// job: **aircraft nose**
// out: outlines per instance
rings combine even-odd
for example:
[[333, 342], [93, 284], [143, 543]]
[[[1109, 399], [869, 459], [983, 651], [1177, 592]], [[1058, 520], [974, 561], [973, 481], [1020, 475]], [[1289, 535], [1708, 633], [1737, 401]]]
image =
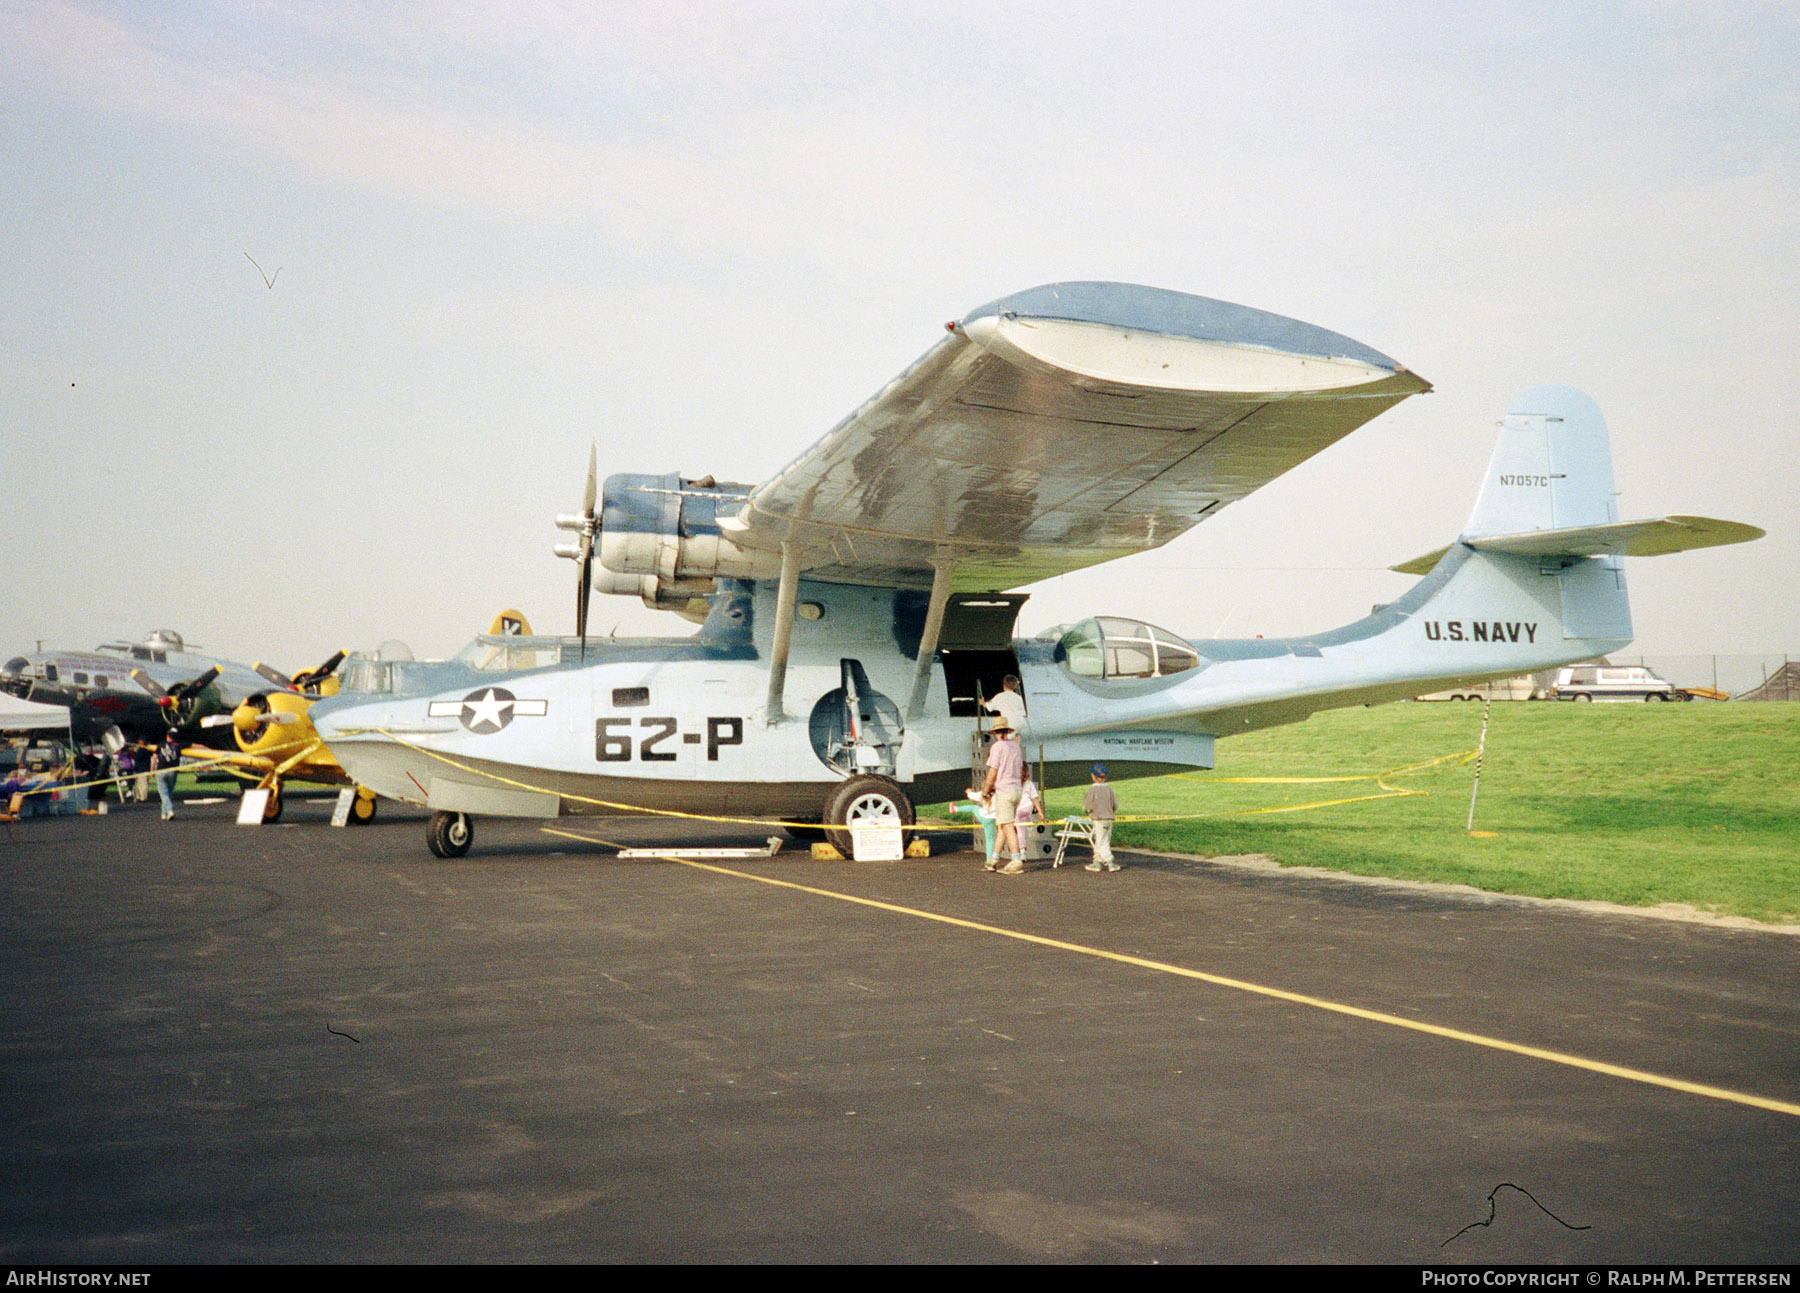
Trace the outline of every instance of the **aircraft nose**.
[[29, 680], [24, 676], [29, 667], [29, 659], [22, 657], [15, 657], [0, 666], [0, 689], [25, 699], [30, 687]]

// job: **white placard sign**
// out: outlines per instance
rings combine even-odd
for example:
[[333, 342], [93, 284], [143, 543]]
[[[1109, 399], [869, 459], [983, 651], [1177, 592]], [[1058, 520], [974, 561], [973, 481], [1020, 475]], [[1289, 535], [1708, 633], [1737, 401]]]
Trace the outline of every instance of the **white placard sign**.
[[262, 825], [270, 791], [266, 789], [251, 789], [243, 792], [237, 817], [237, 824], [258, 826]]
[[341, 828], [347, 826], [352, 806], [357, 794], [355, 787], [344, 787], [339, 791], [330, 824], [333, 827]]
[[851, 830], [854, 861], [901, 861], [904, 853], [904, 831], [898, 827], [858, 827]]

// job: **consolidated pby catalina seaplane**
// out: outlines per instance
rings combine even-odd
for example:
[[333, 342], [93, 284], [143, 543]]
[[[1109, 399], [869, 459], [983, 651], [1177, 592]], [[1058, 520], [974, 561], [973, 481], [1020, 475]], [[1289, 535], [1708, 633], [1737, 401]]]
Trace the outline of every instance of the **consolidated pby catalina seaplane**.
[[[1213, 767], [1217, 740], [1345, 705], [1370, 704], [1578, 661], [1623, 648], [1632, 636], [1622, 558], [1756, 539], [1755, 527], [1695, 517], [1619, 521], [1606, 427], [1594, 402], [1568, 387], [1536, 387], [1512, 403], [1470, 519], [1456, 543], [1396, 569], [1424, 576], [1406, 595], [1347, 626], [1291, 639], [1200, 640], [1103, 614], [1043, 639], [1014, 638], [1022, 585], [1163, 545], [1430, 385], [1392, 359], [1347, 337], [1259, 310], [1163, 290], [1109, 283], [1067, 283], [1033, 289], [975, 309], [899, 377], [776, 475], [754, 487], [671, 475], [613, 474], [598, 491], [591, 459], [583, 512], [556, 518], [577, 539], [557, 550], [580, 564], [574, 638], [486, 634], [450, 662], [349, 660], [339, 694], [312, 707], [314, 724], [351, 776], [380, 795], [434, 808], [427, 843], [439, 857], [466, 853], [476, 816], [534, 817], [664, 811], [820, 823], [846, 853], [858, 828], [910, 826], [914, 805], [960, 798], [978, 761], [980, 701], [1018, 674], [1029, 706], [1028, 754], [1051, 786], [1085, 783], [1090, 764], [1105, 761], [1114, 780]], [[626, 595], [702, 622], [691, 638], [588, 639], [589, 590]]]

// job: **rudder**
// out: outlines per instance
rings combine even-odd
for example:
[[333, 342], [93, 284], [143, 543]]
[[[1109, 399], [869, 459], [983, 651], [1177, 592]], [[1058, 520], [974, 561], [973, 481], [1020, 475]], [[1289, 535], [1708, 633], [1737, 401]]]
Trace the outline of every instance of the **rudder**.
[[1582, 392], [1567, 387], [1545, 386], [1530, 389], [1515, 399], [1506, 418], [1474, 508], [1462, 535], [1463, 539], [1607, 524], [1617, 520], [1611, 459], [1606, 426], [1597, 404]]
[[[1537, 533], [1610, 525], [1618, 520], [1608, 432], [1598, 405], [1583, 392], [1564, 386], [1539, 386], [1526, 391], [1512, 401], [1473, 511], [1461, 537], [1466, 542], [1503, 537], [1515, 541]], [[1629, 640], [1632, 629], [1622, 561], [1618, 555], [1546, 553], [1537, 560], [1544, 576], [1559, 564], [1561, 633], [1566, 640]]]

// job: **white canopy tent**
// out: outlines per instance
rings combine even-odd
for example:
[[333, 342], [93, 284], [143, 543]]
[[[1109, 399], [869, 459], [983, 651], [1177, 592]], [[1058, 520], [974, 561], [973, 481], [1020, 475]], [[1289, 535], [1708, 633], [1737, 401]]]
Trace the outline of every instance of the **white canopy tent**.
[[71, 713], [68, 707], [39, 703], [0, 692], [0, 732], [26, 731], [55, 728], [69, 729], [71, 725]]

